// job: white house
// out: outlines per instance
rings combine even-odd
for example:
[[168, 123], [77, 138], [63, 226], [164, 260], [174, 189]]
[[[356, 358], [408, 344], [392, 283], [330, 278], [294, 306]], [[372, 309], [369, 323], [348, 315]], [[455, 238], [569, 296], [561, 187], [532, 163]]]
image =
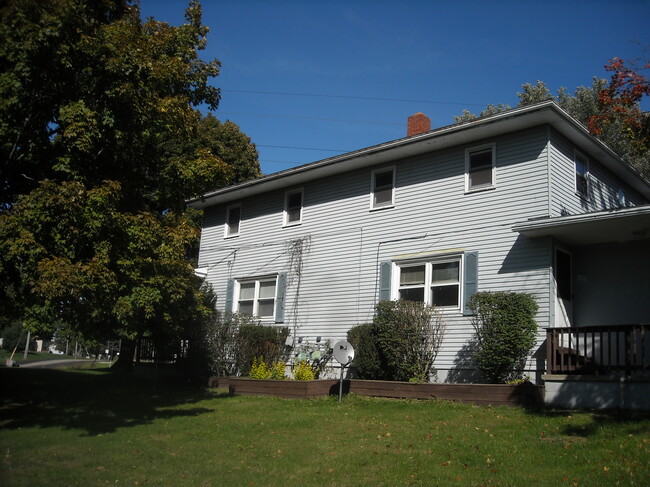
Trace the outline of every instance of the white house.
[[[510, 290], [533, 293], [538, 303], [539, 342], [528, 363], [528, 374], [538, 381], [547, 370], [546, 329], [650, 323], [650, 184], [553, 102], [549, 101], [430, 131], [427, 118], [420, 113], [409, 118], [410, 132], [407, 137], [222, 188], [188, 203], [205, 210], [199, 264], [218, 296], [220, 310], [254, 314], [265, 324], [288, 326], [295, 336], [344, 339], [349, 328], [372, 320], [375, 304], [382, 299], [417, 299], [437, 306], [444, 314], [447, 330], [436, 365], [439, 381], [471, 381], [476, 374], [466, 349], [474, 332], [464, 305], [474, 291]], [[560, 344], [552, 352], [561, 364], [575, 348]], [[595, 360], [582, 353], [572, 358], [583, 364]]]

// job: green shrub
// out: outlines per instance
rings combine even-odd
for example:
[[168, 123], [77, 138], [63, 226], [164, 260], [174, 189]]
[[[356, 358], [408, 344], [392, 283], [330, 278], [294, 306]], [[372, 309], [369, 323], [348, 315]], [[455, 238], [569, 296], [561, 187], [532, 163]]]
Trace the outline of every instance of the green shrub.
[[237, 335], [234, 352], [235, 352], [235, 361], [238, 371], [242, 375], [248, 375], [254, 358], [262, 360], [268, 364], [287, 360], [287, 348], [285, 344], [289, 332], [288, 328], [284, 327], [265, 326], [257, 323], [240, 324]]
[[355, 352], [354, 368], [359, 378], [373, 380], [379, 380], [385, 377], [384, 369], [386, 360], [381, 354], [380, 348], [378, 346], [378, 327], [373, 323], [366, 323], [351, 328], [347, 334], [347, 338], [354, 348]]
[[316, 380], [316, 373], [311, 365], [304, 361], [300, 361], [292, 368], [292, 372], [294, 379], [299, 381], [312, 380]]
[[249, 372], [249, 376], [254, 379], [267, 379], [282, 380], [286, 377], [284, 373], [286, 365], [285, 362], [281, 361], [276, 362], [270, 365], [265, 362], [262, 358], [254, 357]]
[[523, 378], [523, 372], [528, 355], [535, 343], [538, 328], [534, 318], [539, 308], [532, 294], [509, 292], [479, 292], [470, 298], [469, 307], [476, 314], [472, 320], [476, 335], [476, 345], [473, 358], [487, 383], [503, 383]]
[[347, 337], [355, 348], [355, 368], [360, 378], [405, 381], [414, 380], [428, 382], [433, 370], [433, 364], [441, 344], [445, 328], [441, 315], [432, 307], [417, 302], [405, 301], [381, 301], [376, 308], [376, 314], [371, 324], [360, 325], [351, 329]]

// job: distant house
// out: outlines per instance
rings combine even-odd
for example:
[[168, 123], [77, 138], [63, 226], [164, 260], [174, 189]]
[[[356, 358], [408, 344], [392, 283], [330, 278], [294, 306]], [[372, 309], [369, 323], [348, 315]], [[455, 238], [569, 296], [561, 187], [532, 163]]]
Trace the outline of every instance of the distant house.
[[[546, 354], [547, 330], [599, 326], [603, 330], [620, 325], [650, 323], [650, 184], [553, 102], [545, 102], [430, 131], [428, 118], [421, 113], [410, 117], [407, 137], [280, 172], [206, 194], [189, 205], [205, 210], [199, 265], [218, 294], [220, 310], [257, 315], [264, 324], [288, 326], [295, 337], [345, 338], [349, 327], [371, 321], [376, 303], [384, 299], [410, 299], [434, 305], [443, 311], [448, 330], [436, 364], [438, 381], [459, 382], [473, 380], [476, 376], [467, 349], [473, 334], [466, 302], [477, 291], [509, 290], [533, 293], [538, 303], [539, 342], [527, 365], [530, 376], [539, 382], [543, 373], [557, 371], [547, 362], [593, 364], [595, 358], [562, 343]], [[608, 339], [591, 339], [592, 348], [604, 348]], [[578, 337], [568, 329], [564, 337]]]

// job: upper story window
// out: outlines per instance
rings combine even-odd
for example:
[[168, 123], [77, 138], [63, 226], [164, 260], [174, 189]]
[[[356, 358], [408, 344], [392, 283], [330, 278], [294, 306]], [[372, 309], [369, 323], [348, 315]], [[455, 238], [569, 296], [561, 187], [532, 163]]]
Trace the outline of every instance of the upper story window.
[[465, 166], [466, 192], [476, 191], [494, 188], [495, 185], [496, 165], [495, 143], [483, 146], [467, 149], [465, 153]]
[[589, 182], [589, 161], [587, 157], [576, 151], [575, 154], [575, 190], [577, 194], [584, 198], [588, 198]]
[[445, 259], [411, 263], [398, 263], [397, 267], [399, 275], [398, 299], [420, 302], [442, 308], [459, 309], [461, 301], [461, 256], [456, 256]]
[[240, 313], [263, 318], [274, 317], [276, 294], [276, 277], [274, 277], [238, 281], [237, 306], [236, 310]]
[[395, 187], [395, 167], [372, 171], [371, 184], [371, 209], [389, 207], [394, 205]]
[[238, 236], [240, 231], [241, 221], [241, 213], [242, 209], [241, 204], [227, 206], [226, 213], [226, 221], [225, 226], [224, 237], [231, 237]]
[[283, 225], [286, 226], [299, 224], [302, 222], [303, 204], [303, 189], [292, 191], [285, 193]]

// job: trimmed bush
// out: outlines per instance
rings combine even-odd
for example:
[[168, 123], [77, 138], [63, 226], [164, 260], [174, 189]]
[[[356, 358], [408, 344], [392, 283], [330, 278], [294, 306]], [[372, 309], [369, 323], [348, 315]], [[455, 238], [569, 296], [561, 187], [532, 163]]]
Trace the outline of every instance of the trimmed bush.
[[355, 369], [360, 378], [402, 381], [417, 381], [428, 382], [433, 371], [433, 364], [441, 345], [445, 327], [441, 316], [434, 308], [417, 302], [403, 301], [382, 301], [376, 307], [376, 314], [372, 323], [357, 326], [348, 331], [348, 339], [355, 348]]
[[283, 327], [265, 326], [260, 324], [249, 323], [240, 325], [237, 334], [235, 352], [237, 369], [241, 375], [247, 375], [255, 358], [270, 364], [287, 360], [287, 352], [285, 344], [289, 331], [287, 327]]
[[511, 292], [478, 292], [469, 299], [469, 308], [476, 314], [472, 320], [476, 335], [476, 344], [473, 359], [483, 375], [485, 381], [489, 383], [502, 383], [522, 379], [526, 360], [529, 353], [535, 344], [538, 327], [534, 319], [538, 309], [535, 299], [531, 294]]
[[316, 373], [311, 365], [305, 361], [301, 361], [295, 365], [292, 369], [293, 378], [298, 381], [315, 380], [316, 378]]
[[348, 331], [347, 336], [348, 341], [353, 345], [355, 351], [354, 368], [359, 378], [373, 380], [382, 380], [386, 375], [384, 371], [386, 359], [381, 354], [380, 348], [378, 346], [378, 337], [379, 333], [378, 328], [374, 323], [367, 323], [353, 327]]
[[281, 380], [285, 379], [285, 373], [284, 375], [286, 364], [282, 361], [276, 362], [272, 364], [268, 364], [260, 358], [255, 357], [250, 368], [249, 376], [254, 379], [266, 379]]

